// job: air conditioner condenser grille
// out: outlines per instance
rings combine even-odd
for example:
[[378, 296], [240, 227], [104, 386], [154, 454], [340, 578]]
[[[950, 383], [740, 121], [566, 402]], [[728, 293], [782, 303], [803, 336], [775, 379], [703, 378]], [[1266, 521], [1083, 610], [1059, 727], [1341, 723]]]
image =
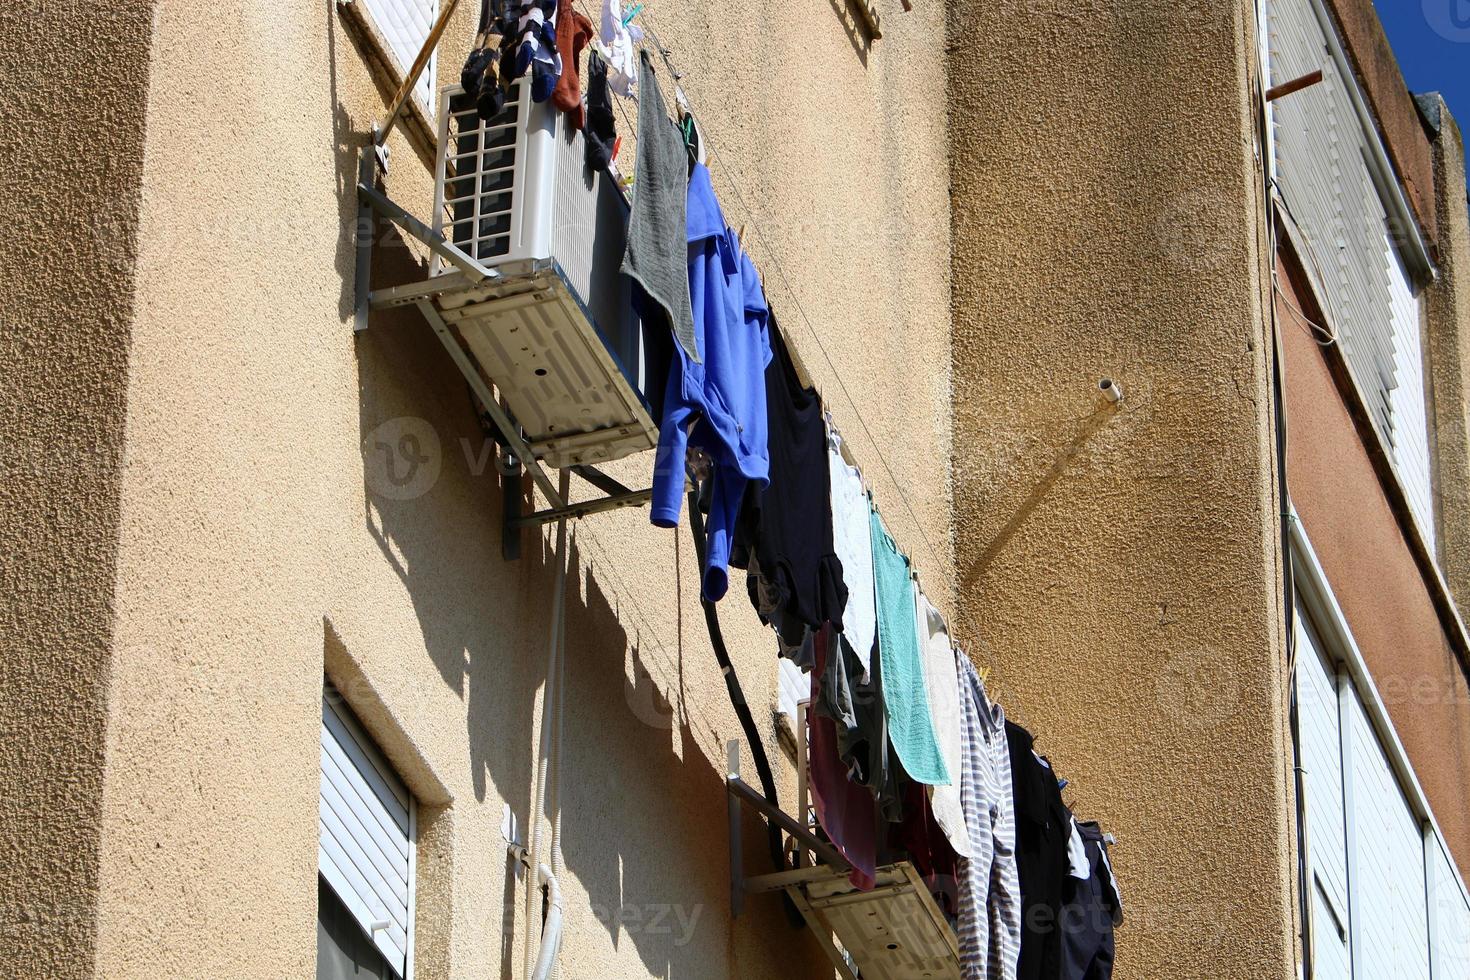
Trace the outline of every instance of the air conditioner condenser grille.
[[[436, 195], [439, 199], [435, 218], [437, 231], [468, 254], [487, 265], [511, 253], [518, 188], [517, 177], [524, 150], [521, 137], [521, 82], [513, 84], [502, 113], [487, 122], [479, 117], [473, 97], [457, 87], [445, 92]], [[435, 274], [444, 271], [436, 259]]]

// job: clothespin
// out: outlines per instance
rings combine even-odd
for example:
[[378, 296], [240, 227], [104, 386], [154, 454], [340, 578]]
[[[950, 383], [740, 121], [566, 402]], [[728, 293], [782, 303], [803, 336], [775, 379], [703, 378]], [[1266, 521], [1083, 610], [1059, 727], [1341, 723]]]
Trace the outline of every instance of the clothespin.
[[977, 673], [983, 686], [987, 683], [991, 670], [991, 669], [988, 665], [979, 667]]
[[625, 29], [644, 7], [645, 3], [638, 3], [623, 17], [622, 25]]
[[738, 232], [738, 241], [742, 251], [744, 251], [744, 245], [747, 227], [747, 224], [742, 224]]

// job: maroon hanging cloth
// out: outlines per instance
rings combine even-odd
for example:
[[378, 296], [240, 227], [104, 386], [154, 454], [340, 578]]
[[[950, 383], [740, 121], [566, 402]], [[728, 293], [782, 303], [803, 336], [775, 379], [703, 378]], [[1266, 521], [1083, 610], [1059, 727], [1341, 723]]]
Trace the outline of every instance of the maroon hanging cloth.
[[[849, 879], [856, 888], [866, 891], [876, 887], [877, 817], [874, 797], [867, 789], [848, 778], [848, 771], [840, 756], [834, 721], [810, 709], [806, 714], [809, 732], [808, 771], [817, 820], [829, 838], [852, 866]], [[811, 676], [811, 703], [817, 705], [820, 695], [820, 679], [824, 674], [829, 643], [835, 638], [829, 624], [816, 634], [814, 643], [815, 661]]]
[[889, 825], [888, 845], [892, 848], [905, 851], [941, 909], [950, 917], [958, 915], [958, 857], [934, 816], [927, 787], [905, 776], [900, 791], [903, 821]]

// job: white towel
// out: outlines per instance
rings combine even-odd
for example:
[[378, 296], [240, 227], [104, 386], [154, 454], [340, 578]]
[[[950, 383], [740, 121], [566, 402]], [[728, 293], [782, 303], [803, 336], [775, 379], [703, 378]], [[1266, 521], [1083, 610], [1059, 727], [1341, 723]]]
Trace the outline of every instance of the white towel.
[[862, 683], [870, 683], [871, 656], [877, 629], [873, 557], [868, 504], [860, 475], [841, 457], [839, 436], [829, 428], [829, 459], [834, 539], [834, 550], [842, 565], [844, 583], [849, 592], [842, 618], [843, 638], [855, 654], [862, 668]]
[[962, 747], [960, 727], [959, 682], [954, 649], [941, 615], [914, 584], [914, 591], [921, 655], [934, 733], [945, 767], [951, 778], [949, 784], [931, 786], [931, 805], [936, 821], [949, 840], [956, 854], [963, 858], [971, 857], [973, 852], [961, 799]]

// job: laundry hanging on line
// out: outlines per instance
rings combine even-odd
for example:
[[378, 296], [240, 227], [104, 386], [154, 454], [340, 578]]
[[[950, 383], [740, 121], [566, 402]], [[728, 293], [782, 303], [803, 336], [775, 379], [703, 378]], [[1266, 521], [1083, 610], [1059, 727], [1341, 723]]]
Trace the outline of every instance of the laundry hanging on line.
[[[911, 862], [958, 935], [963, 980], [1109, 980], [1122, 906], [1101, 828], [1075, 820], [1062, 798], [1063, 784], [1026, 730], [1007, 719], [945, 623], [843, 452], [841, 438], [816, 390], [802, 384], [791, 346], [771, 308], [754, 262], [724, 216], [702, 153], [704, 139], [680, 100], [681, 127], [668, 116], [648, 51], [637, 53], [639, 150], [624, 271], [635, 284], [635, 309], [645, 320], [668, 326], [676, 354], [665, 383], [650, 514], [653, 524], [671, 528], [680, 522], [686, 480], [694, 480], [708, 533], [700, 589], [709, 602], [725, 597], [730, 567], [744, 568], [750, 604], [776, 639], [776, 651], [811, 673], [806, 755], [818, 829], [852, 865], [849, 877], [858, 889], [874, 888], [878, 867], [901, 859]], [[612, 132], [609, 94], [632, 90], [633, 37], [615, 0], [603, 8], [603, 41], [628, 45], [615, 62], [588, 55], [588, 166], [606, 166], [605, 141]]]

